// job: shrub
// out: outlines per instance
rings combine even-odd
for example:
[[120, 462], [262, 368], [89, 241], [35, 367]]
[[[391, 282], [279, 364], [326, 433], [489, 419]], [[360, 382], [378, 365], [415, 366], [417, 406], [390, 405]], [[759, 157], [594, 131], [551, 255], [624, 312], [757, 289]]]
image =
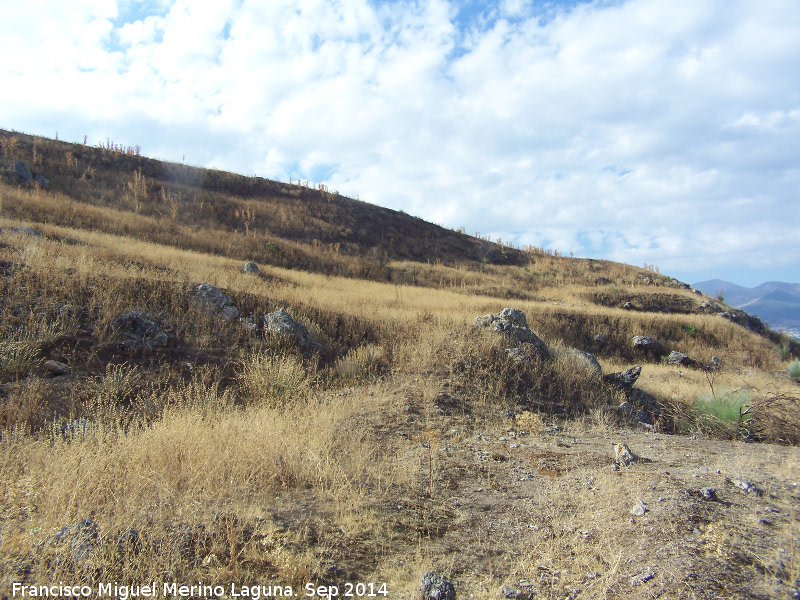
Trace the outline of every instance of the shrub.
[[367, 379], [379, 373], [385, 366], [385, 353], [382, 347], [370, 344], [367, 344], [351, 351], [345, 356], [336, 361], [336, 369], [338, 373], [343, 379], [360, 380]]
[[303, 364], [298, 358], [290, 356], [271, 356], [267, 354], [255, 354], [244, 363], [238, 376], [238, 381], [240, 388], [246, 396], [246, 403], [252, 405], [268, 406], [275, 407], [283, 405], [290, 401], [307, 398], [311, 390], [310, 379]]
[[787, 366], [787, 371], [792, 378], [796, 380], [800, 380], [800, 359], [796, 359]]
[[726, 437], [735, 437], [739, 434], [750, 435], [746, 425], [752, 416], [750, 409], [751, 401], [750, 394], [744, 390], [714, 394], [710, 396], [702, 395], [695, 401], [692, 411], [696, 419], [697, 426], [702, 432], [713, 433]]

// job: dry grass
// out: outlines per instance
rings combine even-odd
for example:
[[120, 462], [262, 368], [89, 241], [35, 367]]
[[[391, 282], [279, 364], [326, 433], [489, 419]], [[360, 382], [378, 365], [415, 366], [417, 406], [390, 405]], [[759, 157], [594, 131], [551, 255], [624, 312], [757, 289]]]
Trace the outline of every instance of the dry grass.
[[[110, 179], [101, 190], [94, 151], [74, 149], [68, 164], [60, 154], [59, 173], [96, 175], [66, 179], [51, 193], [0, 184], [0, 268], [0, 501], [0, 584], [97, 578], [127, 582], [163, 580], [231, 582], [387, 581], [394, 597], [414, 597], [421, 573], [435, 568], [458, 581], [459, 596], [495, 597], [503, 584], [534, 583], [539, 597], [642, 597], [629, 581], [655, 556], [673, 561], [657, 582], [664, 590], [701, 589], [677, 571], [692, 555], [705, 584], [724, 577], [732, 593], [756, 582], [762, 598], [796, 575], [796, 523], [772, 539], [743, 520], [743, 509], [712, 516], [676, 494], [692, 482], [690, 468], [673, 480], [662, 475], [683, 452], [698, 465], [769, 485], [781, 506], [789, 502], [784, 480], [796, 473], [797, 450], [712, 439], [727, 438], [798, 444], [798, 390], [773, 339], [696, 309], [703, 299], [637, 267], [530, 252], [516, 266], [457, 259], [463, 240], [442, 238], [439, 259], [417, 261], [399, 242], [405, 221], [391, 221], [396, 241], [369, 246], [375, 223], [365, 225], [361, 243], [342, 214], [346, 203], [333, 197], [317, 223], [301, 204], [319, 207], [320, 198], [278, 190], [264, 202], [257, 192], [274, 184], [188, 169], [175, 174], [175, 186], [162, 185], [157, 167], [138, 156], [104, 149]], [[637, 425], [615, 414], [625, 396], [560, 354], [569, 347], [596, 353], [606, 373], [643, 365], [637, 386], [665, 408], [646, 443], [658, 448], [667, 463], [619, 473], [607, 469], [610, 438]], [[284, 307], [327, 349], [305, 357], [292, 345], [205, 312], [191, 300], [199, 282], [215, 284], [253, 321]], [[507, 306], [523, 309], [532, 328], [553, 349], [554, 358], [520, 365], [509, 358], [502, 338], [471, 326], [475, 317]], [[161, 321], [168, 345], [142, 352], [121, 347], [111, 323], [129, 310], [145, 310]], [[704, 363], [721, 358], [717, 372], [674, 366], [631, 349], [633, 335], [650, 335]], [[747, 423], [713, 422], [695, 410], [700, 397], [747, 393]], [[101, 533], [88, 561], [55, 540], [56, 531], [89, 517]], [[629, 523], [628, 506], [654, 486], [670, 500], [644, 524]], [[54, 378], [43, 365], [48, 358], [68, 364], [71, 374]], [[259, 261], [259, 275], [243, 274], [239, 268], [244, 259]], [[19, 224], [39, 228], [43, 237], [10, 233]], [[12, 159], [30, 151], [25, 139], [7, 150]], [[690, 516], [706, 519], [687, 542]], [[280, 223], [282, 237], [264, 227], [267, 217]], [[742, 556], [749, 562], [746, 576], [733, 575]]]

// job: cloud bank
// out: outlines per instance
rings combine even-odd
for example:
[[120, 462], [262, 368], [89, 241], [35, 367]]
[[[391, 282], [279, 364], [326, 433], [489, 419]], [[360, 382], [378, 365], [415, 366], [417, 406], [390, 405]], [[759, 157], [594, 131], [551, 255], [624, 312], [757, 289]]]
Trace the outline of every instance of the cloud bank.
[[290, 177], [321, 181], [345, 194], [414, 214], [444, 225], [525, 245], [544, 246], [577, 255], [659, 265], [662, 271], [691, 281], [718, 275], [751, 286], [765, 279], [799, 280], [800, 218], [796, 200], [800, 186], [800, 6], [793, 0], [675, 0], [629, 0], [625, 2], [488, 2], [328, 0], [220, 0], [212, 4], [178, 0], [74, 0], [67, 4], [42, 0], [5, 7], [0, 52], [9, 59], [1, 67], [0, 126], [68, 139], [140, 144], [147, 155], [286, 180]]

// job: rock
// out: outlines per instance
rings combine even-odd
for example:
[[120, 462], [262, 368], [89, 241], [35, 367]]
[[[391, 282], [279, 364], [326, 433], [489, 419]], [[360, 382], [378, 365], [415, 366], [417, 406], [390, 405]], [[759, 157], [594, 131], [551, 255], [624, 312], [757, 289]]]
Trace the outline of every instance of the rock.
[[674, 365], [693, 366], [697, 363], [697, 361], [678, 351], [672, 350], [667, 358], [667, 362]]
[[163, 331], [157, 318], [147, 313], [139, 311], [132, 311], [120, 316], [112, 322], [111, 327], [117, 336], [125, 342], [128, 347], [132, 349], [151, 350], [155, 347], [163, 347], [167, 345], [168, 335]]
[[77, 523], [65, 526], [53, 536], [52, 542], [67, 547], [73, 559], [78, 560], [82, 560], [86, 559], [98, 544], [99, 538], [99, 526], [91, 519], [83, 519]]
[[265, 316], [265, 330], [271, 334], [278, 335], [286, 337], [299, 346], [302, 351], [308, 353], [315, 352], [324, 353], [326, 350], [324, 346], [313, 340], [307, 328], [301, 323], [295, 320], [282, 308]]
[[638, 462], [638, 458], [630, 449], [626, 444], [622, 443], [614, 445], [614, 463], [620, 466], [629, 466], [634, 463]]
[[563, 352], [562, 356], [571, 362], [575, 367], [586, 370], [599, 379], [602, 375], [602, 369], [600, 363], [594, 355], [581, 350], [569, 349]]
[[596, 334], [593, 338], [593, 342], [599, 345], [602, 345], [606, 343], [606, 338], [600, 334]]
[[519, 348], [510, 348], [506, 350], [509, 359], [518, 364], [524, 364], [530, 362], [530, 357], [524, 352]]
[[255, 274], [259, 273], [259, 269], [255, 262], [248, 262], [241, 266], [241, 271], [246, 274]]
[[635, 587], [647, 582], [653, 579], [655, 575], [651, 568], [648, 566], [646, 570], [639, 574], [631, 578], [631, 586]]
[[20, 226], [16, 227], [12, 227], [9, 231], [16, 233], [27, 235], [30, 237], [43, 237], [43, 233], [37, 229], [25, 226]]
[[617, 411], [622, 414], [628, 416], [633, 416], [634, 411], [634, 407], [631, 403], [626, 401], [621, 403], [618, 408]]
[[647, 511], [646, 504], [641, 500], [639, 500], [636, 505], [633, 506], [629, 512], [631, 515], [640, 517], [645, 515]]
[[488, 327], [495, 331], [504, 335], [517, 348], [527, 345], [533, 348], [534, 352], [542, 359], [549, 357], [549, 351], [545, 343], [528, 327], [526, 318], [523, 312], [517, 309], [505, 308], [496, 315], [485, 315], [477, 317], [474, 322], [474, 327]]
[[633, 308], [632, 302], [628, 301], [624, 303], [625, 304], [621, 307], [625, 310], [632, 310]]
[[633, 348], [645, 352], [659, 354], [662, 352], [663, 348], [662, 344], [654, 338], [647, 336], [634, 336], [632, 339]]
[[615, 385], [623, 389], [628, 389], [632, 387], [638, 378], [641, 372], [641, 366], [635, 366], [622, 372], [613, 373], [602, 376], [603, 381], [610, 384]]
[[421, 579], [421, 596], [422, 600], [455, 600], [456, 596], [453, 584], [446, 580], [440, 575], [428, 571]]
[[717, 495], [715, 488], [708, 487], [700, 489], [700, 491], [705, 501], [720, 501]]
[[717, 316], [729, 320], [733, 322], [738, 322], [739, 320], [739, 316], [733, 312], [723, 311], [724, 312], [719, 312]]
[[221, 290], [210, 284], [203, 283], [197, 286], [197, 291], [194, 297], [194, 303], [209, 312], [216, 313], [225, 321], [230, 321], [239, 317], [239, 310], [234, 304], [232, 298], [224, 294]]
[[80, 435], [84, 435], [89, 432], [90, 432], [94, 425], [90, 420], [84, 418], [80, 418], [64, 424], [63, 423], [60, 430], [63, 435], [68, 438]]
[[27, 163], [21, 160], [15, 161], [15, 166], [14, 168], [16, 176], [19, 182], [24, 183], [28, 183], [32, 181], [32, 175]]
[[643, 424], [648, 425], [653, 425], [652, 419], [650, 415], [647, 411], [643, 410], [639, 410], [636, 414], [637, 421]]
[[43, 367], [52, 373], [57, 376], [69, 374], [70, 370], [69, 366], [61, 362], [53, 360], [49, 360], [44, 363]]
[[44, 190], [49, 190], [50, 186], [50, 180], [46, 177], [40, 174], [36, 174], [33, 178], [34, 182], [39, 184], [41, 188], [46, 189]]
[[748, 481], [734, 480], [731, 482], [737, 487], [748, 493], [752, 493], [760, 497], [763, 493], [757, 486]]
[[530, 594], [521, 591], [511, 586], [505, 585], [501, 590], [501, 597], [504, 598], [516, 600], [529, 600], [531, 596]]
[[662, 409], [661, 403], [652, 395], [639, 389], [631, 389], [628, 394], [629, 401], [639, 408], [649, 413], [657, 418], [661, 415]]

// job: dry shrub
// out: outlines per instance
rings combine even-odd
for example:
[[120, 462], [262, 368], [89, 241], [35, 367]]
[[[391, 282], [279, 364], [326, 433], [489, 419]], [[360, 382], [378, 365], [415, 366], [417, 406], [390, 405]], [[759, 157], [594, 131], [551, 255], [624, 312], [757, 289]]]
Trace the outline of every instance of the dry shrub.
[[243, 363], [237, 378], [240, 387], [245, 396], [246, 405], [255, 406], [282, 407], [295, 401], [301, 401], [307, 399], [311, 392], [311, 378], [301, 360], [296, 357], [288, 355], [273, 356], [265, 353], [258, 353], [253, 355]]
[[378, 345], [367, 344], [351, 351], [345, 356], [337, 360], [335, 367], [337, 372], [342, 379], [350, 381], [362, 381], [373, 377], [381, 372], [387, 365], [386, 354], [384, 349]]
[[796, 445], [800, 444], [800, 398], [797, 394], [781, 393], [767, 393], [753, 401], [751, 406], [752, 418], [750, 423], [754, 436], [767, 442]]
[[11, 387], [7, 395], [0, 399], [0, 432], [16, 431], [22, 433], [28, 433], [40, 430], [44, 426], [47, 416], [48, 405], [45, 387], [42, 381], [34, 377]]

